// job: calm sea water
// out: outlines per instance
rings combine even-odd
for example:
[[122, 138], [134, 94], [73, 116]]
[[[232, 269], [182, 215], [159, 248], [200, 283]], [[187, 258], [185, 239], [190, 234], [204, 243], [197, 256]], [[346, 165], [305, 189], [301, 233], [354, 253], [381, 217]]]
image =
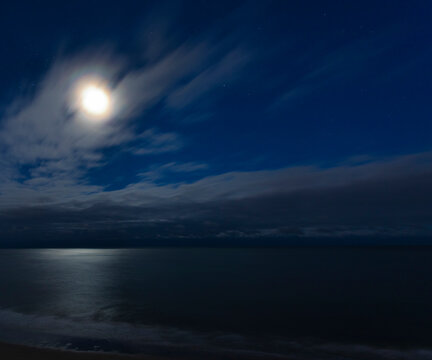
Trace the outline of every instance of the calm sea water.
[[0, 250], [0, 340], [35, 345], [94, 351], [143, 352], [201, 358], [221, 358], [225, 355], [264, 358], [295, 356], [300, 359], [383, 358], [432, 359], [432, 337], [432, 248], [318, 248], [240, 249], [169, 248], [159, 249], [59, 249]]

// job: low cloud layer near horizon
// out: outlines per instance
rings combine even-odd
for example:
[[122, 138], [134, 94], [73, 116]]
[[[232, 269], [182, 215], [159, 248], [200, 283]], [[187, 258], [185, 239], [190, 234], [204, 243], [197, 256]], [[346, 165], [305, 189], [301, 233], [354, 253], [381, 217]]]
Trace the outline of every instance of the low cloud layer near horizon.
[[2, 185], [2, 207], [0, 211], [0, 223], [3, 239], [8, 239], [7, 244], [17, 244], [21, 241], [48, 239], [50, 245], [54, 239], [60, 245], [64, 237], [69, 245], [74, 236], [80, 244], [80, 237], [94, 245], [104, 246], [104, 238], [111, 246], [113, 240], [125, 241], [125, 244], [144, 245], [150, 240], [170, 240], [172, 244], [193, 239], [218, 240], [225, 245], [224, 239], [249, 239], [262, 240], [265, 245], [265, 239], [322, 238], [325, 244], [325, 239], [347, 239], [367, 237], [396, 237], [400, 238], [427, 237], [432, 234], [429, 213], [432, 199], [431, 172], [432, 152], [382, 160], [371, 160], [358, 164], [355, 160], [329, 168], [303, 166], [280, 169], [248, 172], [231, 172], [206, 177], [191, 183], [173, 183], [161, 185], [149, 180], [143, 180], [120, 189], [110, 191], [99, 188], [88, 189], [85, 185], [69, 184], [56, 193], [50, 184], [26, 184], [11, 182]]
[[[43, 244], [58, 246], [73, 244], [95, 246], [162, 244], [166, 241], [181, 245], [190, 240], [226, 244], [228, 240], [267, 244], [266, 240], [317, 239], [389, 238], [393, 239], [430, 238], [432, 234], [431, 210], [432, 198], [432, 153], [428, 151], [395, 152], [391, 155], [342, 153], [332, 161], [284, 161], [284, 154], [278, 153], [278, 165], [265, 165], [272, 153], [265, 154], [259, 165], [244, 166], [245, 161], [224, 166], [224, 160], [236, 156], [229, 151], [205, 158], [200, 151], [206, 144], [193, 144], [200, 135], [192, 126], [200, 126], [203, 133], [207, 123], [225, 119], [215, 113], [226, 98], [226, 88], [238, 89], [251, 81], [252, 71], [287, 49], [287, 39], [277, 40], [271, 45], [254, 43], [246, 28], [238, 26], [232, 31], [232, 24], [238, 22], [251, 23], [260, 11], [245, 12], [245, 7], [238, 7], [227, 14], [218, 24], [196, 34], [183, 37], [172, 32], [171, 18], [153, 23], [149, 15], [140, 28], [144, 36], [140, 57], [132, 59], [112, 44], [58, 56], [33, 90], [17, 94], [0, 115], [0, 218], [1, 246], [24, 246]], [[260, 83], [265, 101], [262, 114], [271, 117], [276, 111], [290, 111], [296, 102], [323, 89], [330, 83], [334, 86], [361, 76], [362, 70], [395, 47], [386, 32], [372, 39], [361, 39], [326, 50], [326, 56], [316, 57], [318, 46], [293, 55], [290, 66], [293, 75], [267, 81], [266, 75], [253, 74], [253, 82]], [[83, 122], [69, 105], [71, 87], [81, 76], [96, 75], [106, 79], [112, 90], [115, 112], [109, 121], [94, 124]], [[243, 120], [242, 125], [227, 125], [227, 130], [247, 139], [249, 122]], [[295, 64], [306, 58], [313, 58], [301, 72]], [[109, 169], [115, 160], [122, 165], [115, 171]], [[356, 59], [347, 65], [345, 59]]]

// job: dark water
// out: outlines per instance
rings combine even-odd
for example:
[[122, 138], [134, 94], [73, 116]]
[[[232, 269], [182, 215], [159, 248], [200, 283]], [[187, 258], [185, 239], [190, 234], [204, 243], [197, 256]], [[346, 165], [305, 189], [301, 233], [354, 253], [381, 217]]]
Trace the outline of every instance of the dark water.
[[432, 337], [432, 248], [296, 248], [274, 249], [137, 249], [0, 250], [0, 340], [74, 349], [167, 354], [200, 358], [235, 356], [266, 358], [288, 355], [303, 359], [365, 359], [374, 358], [409, 359], [432, 359]]

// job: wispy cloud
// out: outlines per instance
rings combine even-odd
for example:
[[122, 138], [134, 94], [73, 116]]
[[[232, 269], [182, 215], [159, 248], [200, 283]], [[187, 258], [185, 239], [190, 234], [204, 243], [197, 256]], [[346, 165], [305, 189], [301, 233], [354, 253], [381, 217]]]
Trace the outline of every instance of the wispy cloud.
[[172, 162], [161, 165], [156, 166], [152, 166], [148, 171], [138, 174], [141, 178], [148, 180], [153, 181], [161, 178], [172, 173], [190, 173], [197, 172], [208, 169], [208, 165], [204, 163], [194, 162], [180, 163]]
[[[160, 103], [167, 108], [184, 108], [217, 86], [224, 77], [232, 77], [234, 73], [247, 58], [246, 51], [238, 42], [225, 38], [215, 39], [213, 35], [204, 33], [193, 39], [178, 40], [163, 48], [150, 46], [154, 38], [148, 38], [144, 45], [147, 54], [141, 65], [130, 66], [129, 59], [116, 51], [114, 45], [90, 49], [74, 55], [64, 55], [55, 60], [32, 96], [17, 97], [0, 122], [0, 145], [2, 152], [0, 159], [3, 169], [0, 186], [20, 191], [19, 197], [31, 202], [34, 198], [53, 198], [57, 193], [58, 199], [83, 195], [101, 187], [87, 184], [86, 176], [89, 169], [105, 166], [109, 160], [104, 154], [107, 149], [117, 148], [120, 152], [129, 152], [134, 155], [155, 155], [178, 151], [186, 142], [179, 133], [171, 131], [167, 132], [144, 124], [137, 119], [147, 115], [149, 110]], [[102, 77], [111, 87], [114, 113], [109, 120], [99, 123], [84, 121], [71, 103], [71, 94], [77, 81], [88, 75]], [[172, 26], [167, 22], [164, 28]]]
[[373, 64], [381, 58], [383, 54], [394, 48], [395, 44], [394, 38], [396, 30], [392, 29], [392, 36], [388, 33], [362, 38], [348, 44], [341, 45], [330, 51], [323, 52], [322, 45], [311, 51], [307, 54], [303, 55], [305, 62], [309, 63], [308, 70], [303, 72], [296, 81], [291, 82], [285, 92], [282, 93], [270, 107], [271, 110], [279, 109], [282, 106], [294, 105], [298, 102], [326, 88], [330, 88], [335, 85], [354, 81], [360, 76], [368, 71]]
[[218, 62], [209, 67], [194, 77], [187, 83], [177, 89], [169, 96], [167, 101], [169, 105], [174, 108], [183, 108], [196, 101], [216, 87], [226, 82], [232, 81], [233, 77], [238, 75], [242, 66], [246, 64], [249, 58], [248, 54], [245, 50], [239, 49], [235, 49], [228, 53]]
[[138, 140], [139, 144], [131, 150], [133, 154], [140, 155], [146, 155], [163, 153], [175, 151], [182, 147], [182, 142], [177, 133], [161, 133], [156, 130], [152, 128], [147, 130], [140, 134], [136, 136], [135, 140]]

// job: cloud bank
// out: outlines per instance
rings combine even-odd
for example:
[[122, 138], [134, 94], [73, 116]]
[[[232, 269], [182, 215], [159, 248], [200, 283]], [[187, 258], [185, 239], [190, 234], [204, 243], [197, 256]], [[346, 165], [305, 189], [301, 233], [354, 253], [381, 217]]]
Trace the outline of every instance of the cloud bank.
[[164, 171], [198, 171], [205, 166], [196, 164], [167, 164], [145, 176], [142, 180], [118, 190], [108, 191], [99, 186], [83, 185], [58, 180], [55, 184], [28, 180], [22, 184], [12, 183], [2, 185], [2, 206], [0, 214], [0, 222], [4, 238], [30, 238], [36, 234], [47, 237], [52, 241], [53, 236], [61, 244], [62, 239], [80, 238], [97, 240], [102, 247], [105, 241], [125, 240], [127, 244], [163, 240], [181, 244], [185, 240], [209, 239], [225, 244], [227, 240], [238, 239], [246, 242], [251, 239], [285, 239], [318, 238], [322, 239], [376, 237], [398, 238], [427, 237], [431, 235], [430, 215], [432, 195], [430, 186], [432, 178], [431, 163], [432, 153], [425, 153], [384, 160], [371, 160], [365, 163], [347, 163], [328, 168], [308, 166], [265, 171], [243, 172], [234, 172], [205, 177], [190, 183], [156, 184], [156, 179], [163, 177]]

